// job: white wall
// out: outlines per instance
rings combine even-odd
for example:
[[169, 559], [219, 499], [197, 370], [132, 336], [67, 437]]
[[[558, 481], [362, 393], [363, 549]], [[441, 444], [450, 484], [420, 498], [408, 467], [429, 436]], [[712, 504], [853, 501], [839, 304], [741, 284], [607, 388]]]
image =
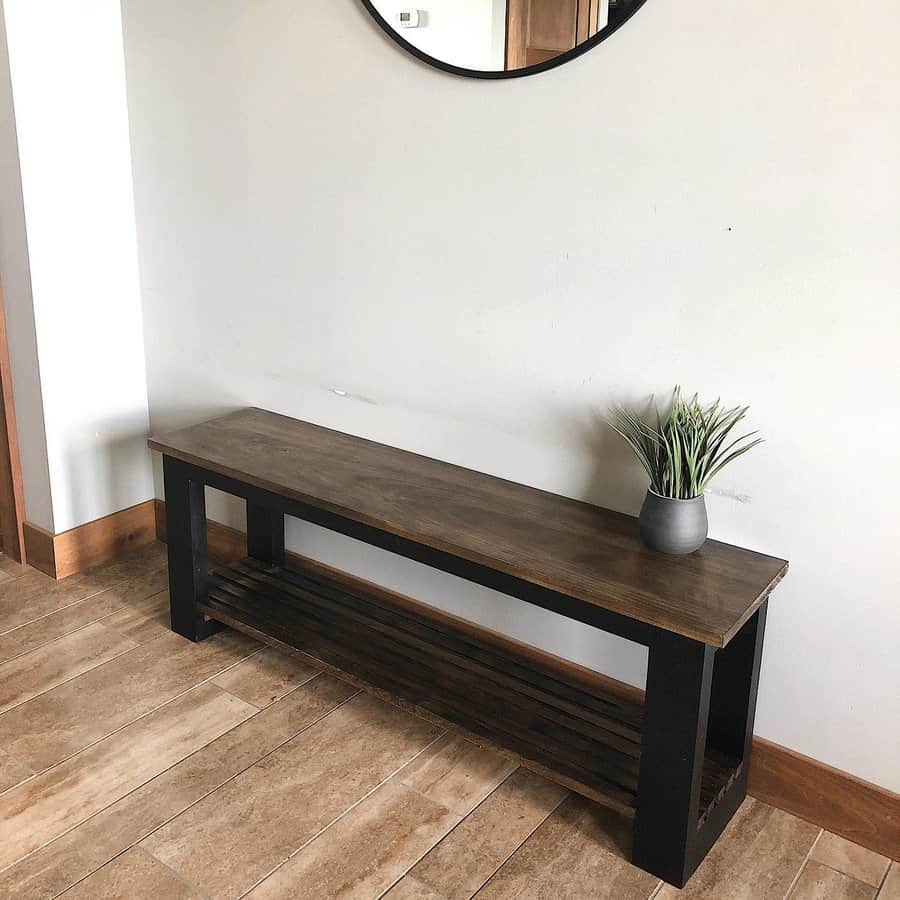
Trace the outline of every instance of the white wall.
[[[43, 495], [26, 480], [27, 518], [57, 533], [152, 497], [152, 473], [146, 443], [148, 413], [124, 70], [121, 15], [118, 0], [4, 0], [24, 212], [24, 221], [13, 222], [11, 257], [2, 261], [4, 274], [11, 271], [11, 314], [26, 304], [28, 273], [33, 301], [33, 323], [40, 377], [40, 394], [21, 377], [25, 366], [15, 366], [14, 381], [20, 430], [31, 433], [31, 420], [42, 413], [52, 510], [48, 509]], [[23, 444], [25, 471], [38, 466], [36, 437]], [[14, 196], [15, 184], [6, 176], [3, 196]], [[18, 334], [14, 339], [13, 356], [21, 351]], [[27, 257], [31, 272], [22, 271]]]
[[7, 334], [14, 393], [27, 521], [52, 529], [52, 511], [48, 463], [30, 279], [30, 274], [12, 91], [10, 78], [2, 0], [0, 0], [0, 284], [7, 323]]
[[[900, 304], [900, 106], [889, 87], [900, 80], [900, 13], [894, 0], [873, 0], [863, 15], [845, 3], [802, 0], [763, 17], [753, 5], [652, 1], [614, 38], [572, 64], [539, 77], [495, 83], [456, 79], [423, 66], [396, 50], [355, 2], [313, 8], [287, 0], [123, 0], [152, 424], [159, 429], [251, 403], [616, 508], [637, 511], [644, 484], [635, 466], [598, 420], [610, 401], [665, 391], [675, 384], [750, 405], [769, 442], [735, 465], [717, 487], [751, 500], [710, 497], [712, 536], [792, 559], [792, 571], [772, 601], [756, 732], [887, 787], [900, 790], [900, 577], [896, 563], [900, 485], [897, 480]], [[636, 649], [484, 591], [297, 525], [290, 544], [637, 682], [645, 661]], [[216, 503], [213, 515], [238, 515]]]
[[[373, 0], [374, 5], [389, 24], [394, 25], [397, 13], [401, 10], [421, 10], [421, 27], [396, 29], [400, 35], [412, 44], [435, 58], [462, 67], [480, 70], [497, 71], [505, 68], [505, 33], [507, 0], [410, 0], [409, 4], [401, 0]], [[401, 96], [395, 99], [401, 108], [406, 104]]]

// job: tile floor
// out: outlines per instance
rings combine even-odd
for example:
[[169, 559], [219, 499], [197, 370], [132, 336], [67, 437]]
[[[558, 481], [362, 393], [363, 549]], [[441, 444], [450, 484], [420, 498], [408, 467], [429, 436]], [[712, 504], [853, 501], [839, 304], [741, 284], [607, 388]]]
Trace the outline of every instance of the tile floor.
[[266, 898], [433, 900], [536, 898], [751, 900], [900, 900], [900, 865], [758, 801], [748, 800], [686, 889], [680, 893], [627, 863], [628, 825], [616, 815], [407, 713], [391, 707], [315, 667], [227, 630], [197, 646], [168, 631], [164, 547], [156, 543], [115, 564], [58, 582], [0, 556], [0, 897], [5, 898]]

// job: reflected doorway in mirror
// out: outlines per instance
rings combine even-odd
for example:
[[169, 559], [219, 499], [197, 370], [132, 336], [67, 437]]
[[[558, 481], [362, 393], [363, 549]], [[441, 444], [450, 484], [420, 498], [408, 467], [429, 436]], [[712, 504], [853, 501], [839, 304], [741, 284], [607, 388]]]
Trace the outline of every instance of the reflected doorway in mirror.
[[508, 0], [506, 55], [506, 69], [524, 68], [544, 62], [571, 50], [594, 35], [608, 24], [609, 0]]
[[383, 29], [397, 43], [415, 56], [437, 67], [457, 74], [483, 78], [503, 78], [537, 73], [569, 61], [604, 40], [629, 19], [646, 0], [418, 0], [422, 8], [405, 5], [404, 0], [361, 0]]

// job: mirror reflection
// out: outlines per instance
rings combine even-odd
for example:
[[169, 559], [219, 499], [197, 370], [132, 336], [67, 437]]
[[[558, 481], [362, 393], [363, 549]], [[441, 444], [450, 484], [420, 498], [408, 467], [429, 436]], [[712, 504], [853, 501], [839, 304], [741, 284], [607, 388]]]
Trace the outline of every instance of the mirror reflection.
[[574, 49], [607, 28], [611, 28], [629, 16], [640, 3], [636, 0], [410, 0], [370, 0], [375, 10], [392, 30], [415, 47], [437, 60], [461, 68], [487, 72], [512, 71], [543, 63]]

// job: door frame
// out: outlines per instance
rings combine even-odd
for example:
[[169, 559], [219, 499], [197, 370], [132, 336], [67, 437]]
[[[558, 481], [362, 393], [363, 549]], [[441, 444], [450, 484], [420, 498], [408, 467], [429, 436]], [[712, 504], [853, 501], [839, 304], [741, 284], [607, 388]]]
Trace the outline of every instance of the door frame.
[[0, 546], [6, 555], [18, 562], [25, 562], [24, 535], [24, 493], [16, 423], [3, 294], [0, 285]]

